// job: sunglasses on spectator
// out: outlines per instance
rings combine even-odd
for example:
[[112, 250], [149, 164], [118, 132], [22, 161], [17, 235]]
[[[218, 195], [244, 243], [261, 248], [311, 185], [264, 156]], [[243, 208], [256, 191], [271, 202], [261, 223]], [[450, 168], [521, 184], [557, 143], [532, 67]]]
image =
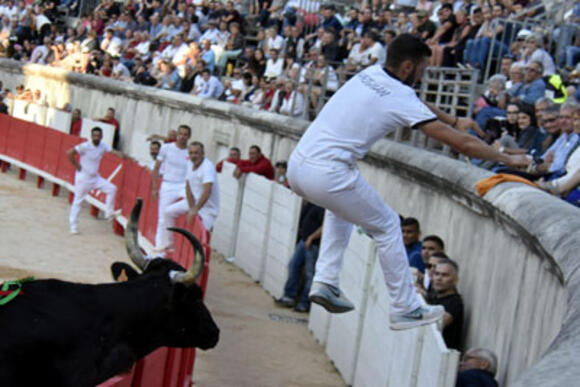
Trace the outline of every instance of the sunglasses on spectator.
[[535, 68], [531, 67], [529, 67], [525, 69], [527, 70], [525, 71], [532, 71], [536, 73], [539, 73], [539, 70]]
[[557, 121], [558, 118], [556, 117], [552, 118], [546, 119], [543, 120], [544, 123], [549, 123]]

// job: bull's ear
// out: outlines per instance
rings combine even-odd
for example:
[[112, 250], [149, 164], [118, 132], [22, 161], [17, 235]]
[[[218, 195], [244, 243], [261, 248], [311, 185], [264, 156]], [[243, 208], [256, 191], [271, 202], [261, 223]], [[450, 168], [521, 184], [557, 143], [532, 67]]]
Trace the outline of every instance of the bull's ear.
[[111, 272], [113, 279], [117, 282], [121, 282], [133, 280], [139, 276], [139, 273], [132, 267], [126, 263], [122, 262], [114, 262], [111, 266]]

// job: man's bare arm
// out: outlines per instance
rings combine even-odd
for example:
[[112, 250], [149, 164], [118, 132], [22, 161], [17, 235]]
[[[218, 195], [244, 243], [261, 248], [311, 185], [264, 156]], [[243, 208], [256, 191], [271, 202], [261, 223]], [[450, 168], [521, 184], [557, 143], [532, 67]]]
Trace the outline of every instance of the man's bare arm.
[[77, 162], [76, 157], [76, 156], [78, 153], [74, 148], [70, 148], [66, 153], [67, 156], [72, 165], [74, 166], [77, 171], [81, 171], [81, 167], [79, 163]]

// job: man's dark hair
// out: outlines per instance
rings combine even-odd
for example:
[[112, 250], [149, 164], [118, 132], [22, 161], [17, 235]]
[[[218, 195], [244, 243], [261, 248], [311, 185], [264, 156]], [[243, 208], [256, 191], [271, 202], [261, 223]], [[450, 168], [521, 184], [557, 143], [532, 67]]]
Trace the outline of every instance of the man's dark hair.
[[440, 8], [440, 10], [444, 9], [448, 9], [452, 11], [453, 11], [453, 9], [452, 5], [447, 3], [448, 4], [442, 4]]
[[256, 145], [253, 145], [248, 149], [252, 150], [250, 149], [255, 149], [257, 151], [261, 154], [262, 153], [260, 147]]
[[112, 111], [114, 114], [116, 112], [114, 108], [113, 107], [109, 107], [108, 110]]
[[388, 30], [386, 31], [385, 32], [385, 33], [391, 35], [392, 38], [394, 38], [398, 35], [397, 34], [395, 30]]
[[278, 168], [283, 168], [287, 169], [287, 162], [285, 161], [278, 161], [277, 163], [276, 161], [275, 167]]
[[235, 151], [239, 153], [240, 154], [241, 154], [241, 150], [237, 147], [232, 147], [231, 146], [230, 151]]
[[402, 222], [401, 221], [401, 226], [415, 226], [418, 232], [419, 230], [420, 232], [420, 225], [417, 219], [416, 219], [412, 217], [407, 217], [409, 218], [404, 218]]
[[445, 253], [441, 251], [442, 252], [433, 252], [435, 253], [431, 254], [431, 257], [447, 259], [449, 259], [449, 257]]
[[194, 141], [190, 143], [190, 146], [199, 146], [201, 149], [203, 154], [205, 153], [204, 146], [204, 144], [198, 141]]
[[456, 273], [459, 273], [459, 267], [457, 263], [453, 260], [449, 258], [447, 258], [443, 260], [437, 263], [440, 264], [447, 264], [453, 267]]
[[191, 127], [190, 127], [187, 125], [183, 124], [178, 126], [178, 131], [181, 128], [185, 128], [188, 132], [188, 137], [192, 136], [191, 135]]
[[431, 241], [435, 243], [439, 246], [441, 250], [444, 250], [445, 246], [443, 241], [439, 236], [435, 235], [429, 235], [424, 238], [423, 237], [423, 242], [427, 241]]
[[482, 11], [481, 7], [474, 7], [471, 12], [472, 15], [476, 13], [482, 13]]
[[201, 72], [203, 74], [205, 74], [206, 73], [211, 75], [211, 73], [209, 69], [208, 68], [204, 68]]
[[375, 42], [378, 41], [378, 36], [375, 32], [371, 30], [372, 31], [368, 31], [363, 34], [363, 37], [369, 38]]
[[155, 140], [151, 142], [151, 145], [156, 145], [160, 148], [161, 147], [161, 143], [159, 141]]
[[387, 67], [393, 69], [398, 69], [401, 64], [406, 60], [411, 60], [417, 63], [427, 57], [431, 56], [432, 53], [430, 48], [420, 39], [410, 34], [402, 34], [398, 36], [389, 44], [387, 52]]
[[100, 127], [96, 126], [97, 127], [93, 127], [91, 130], [91, 134], [95, 132], [99, 132], [102, 136], [103, 132], [102, 129]]

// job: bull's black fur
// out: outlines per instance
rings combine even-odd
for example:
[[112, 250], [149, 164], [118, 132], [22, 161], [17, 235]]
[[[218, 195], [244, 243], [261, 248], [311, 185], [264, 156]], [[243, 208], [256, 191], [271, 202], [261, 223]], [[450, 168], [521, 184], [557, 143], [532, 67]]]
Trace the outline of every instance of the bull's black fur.
[[202, 289], [197, 285], [187, 287], [180, 283], [172, 284], [169, 275], [170, 270], [185, 270], [171, 260], [155, 259], [147, 267], [144, 273], [127, 282], [93, 285], [66, 282], [52, 279], [34, 281], [22, 284], [22, 293], [6, 305], [0, 307], [0, 387], [48, 386], [69, 387], [94, 386], [127, 369], [137, 360], [161, 346], [211, 348], [217, 344], [219, 337], [219, 329], [202, 300]]

